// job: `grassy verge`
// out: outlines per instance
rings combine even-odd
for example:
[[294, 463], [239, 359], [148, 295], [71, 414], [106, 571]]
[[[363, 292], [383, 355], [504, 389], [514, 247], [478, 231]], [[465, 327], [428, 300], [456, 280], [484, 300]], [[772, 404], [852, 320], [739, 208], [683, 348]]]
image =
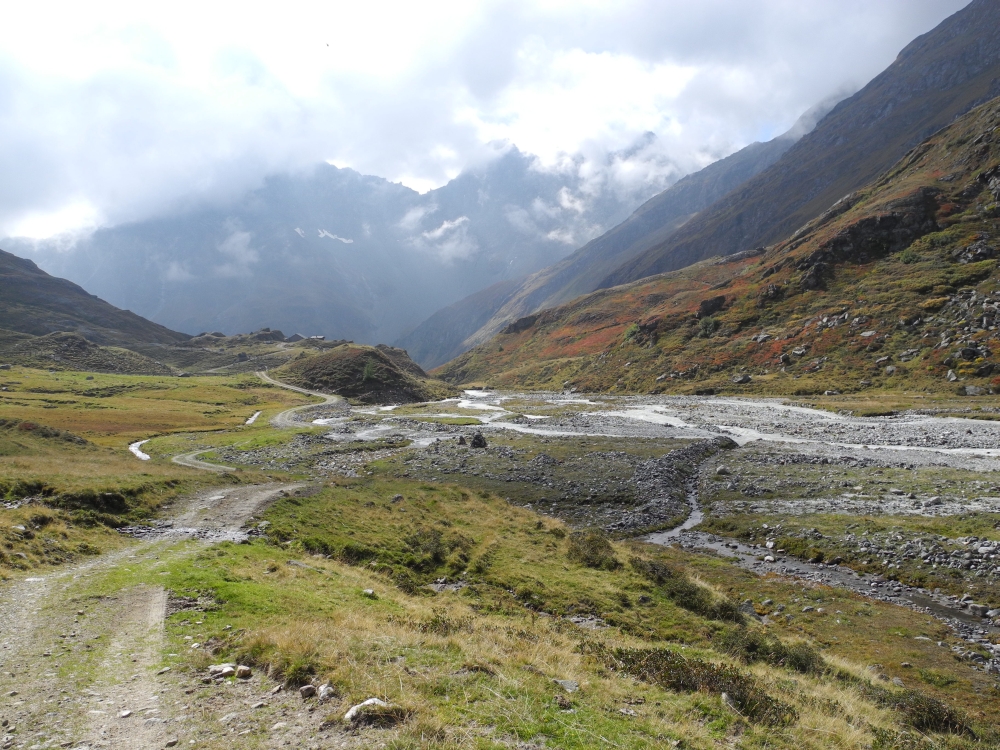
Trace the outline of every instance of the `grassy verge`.
[[[916, 734], [912, 719], [899, 707], [911, 688], [937, 712], [955, 704], [981, 728], [998, 718], [976, 691], [987, 689], [946, 651], [913, 635], [945, 636], [924, 616], [840, 593], [746, 574], [721, 561], [673, 550], [602, 540], [594, 558], [572, 552], [574, 542], [563, 526], [483, 492], [402, 480], [334, 483], [313, 496], [283, 498], [266, 513], [267, 537], [247, 545], [222, 544], [172, 565], [160, 580], [177, 595], [213, 603], [194, 618], [184, 611], [169, 618], [170, 648], [183, 655], [174, 666], [198, 674], [211, 661], [230, 659], [251, 663], [286, 684], [331, 683], [338, 697], [324, 708], [335, 722], [350, 704], [376, 696], [403, 708], [390, 729], [368, 730], [392, 747], [506, 747], [525, 742], [557, 747], [659, 747], [674, 741], [696, 748], [739, 741], [741, 747], [861, 747]], [[792, 664], [752, 656], [745, 635], [763, 632], [749, 619], [736, 623], [699, 606], [742, 599], [823, 602], [844, 614], [807, 616], [773, 626], [756, 641], [808, 656]], [[656, 664], [682, 665], [691, 678], [660, 678]], [[650, 569], [666, 565], [684, 585], [665, 585]], [[972, 742], [970, 737], [947, 731], [937, 740], [958, 748]], [[209, 645], [215, 656], [185, 648], [191, 640]], [[887, 680], [899, 673], [907, 686], [901, 690]], [[580, 688], [572, 693], [554, 680], [570, 680]], [[890, 626], [901, 634], [885, 641]]]
[[[237, 476], [218, 476], [171, 463], [171, 454], [197, 449], [210, 435], [224, 444], [239, 441], [262, 444], [290, 439], [269, 427], [267, 416], [306, 399], [285, 390], [271, 387], [252, 376], [187, 378], [55, 372], [15, 367], [0, 374], [0, 446], [0, 569], [22, 569], [63, 562], [118, 547], [120, 540], [112, 528], [147, 519], [161, 504], [176, 496], [221, 483], [263, 480], [264, 474], [252, 469]], [[153, 460], [141, 461], [127, 450], [129, 443], [160, 433], [169, 433], [161, 441], [173, 451], [150, 450]], [[264, 412], [254, 425], [243, 424], [254, 411]]]

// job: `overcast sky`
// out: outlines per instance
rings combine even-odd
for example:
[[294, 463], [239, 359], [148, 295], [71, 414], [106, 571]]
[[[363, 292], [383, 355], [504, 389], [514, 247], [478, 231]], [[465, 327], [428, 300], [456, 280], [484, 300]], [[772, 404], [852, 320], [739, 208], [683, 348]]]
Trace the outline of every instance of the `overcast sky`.
[[608, 0], [461, 2], [143, 3], [8, 3], [0, 35], [0, 235], [38, 236], [159, 215], [202, 200], [224, 200], [258, 184], [266, 173], [303, 169], [322, 160], [402, 182], [423, 192], [496, 153], [496, 143], [512, 143], [553, 169], [582, 154], [584, 170], [605, 170], [609, 152], [626, 149], [648, 131], [657, 134], [655, 145], [618, 180], [642, 180], [663, 172], [688, 172], [755, 140], [765, 140], [787, 129], [804, 110], [835, 92], [859, 88], [888, 65], [905, 44], [966, 4], [967, 0]]

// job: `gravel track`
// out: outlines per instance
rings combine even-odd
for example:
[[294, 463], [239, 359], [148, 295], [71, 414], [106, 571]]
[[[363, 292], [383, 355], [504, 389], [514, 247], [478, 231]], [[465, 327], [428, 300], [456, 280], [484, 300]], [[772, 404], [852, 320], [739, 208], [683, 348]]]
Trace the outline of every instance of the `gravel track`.
[[315, 404], [308, 404], [283, 411], [273, 417], [270, 422], [272, 426], [282, 428], [291, 428], [304, 426], [296, 417], [299, 412], [320, 407], [346, 403], [342, 397], [313, 391], [287, 384], [272, 378], [264, 371], [257, 371], [256, 375], [267, 383], [305, 395], [309, 395], [323, 399], [323, 403]]
[[248, 535], [244, 525], [282, 493], [297, 490], [302, 484], [275, 484], [207, 490], [179, 500], [171, 517], [152, 527], [128, 530], [142, 539], [141, 543], [39, 575], [27, 576], [0, 584], [0, 712], [0, 716], [10, 723], [0, 734], [0, 747], [54, 747], [160, 749], [192, 720], [174, 708], [183, 702], [182, 684], [155, 673], [162, 653], [167, 595], [161, 586], [142, 585], [94, 600], [77, 596], [81, 580], [106, 573], [115, 568], [192, 553], [170, 548], [170, 543], [182, 540], [238, 541]]

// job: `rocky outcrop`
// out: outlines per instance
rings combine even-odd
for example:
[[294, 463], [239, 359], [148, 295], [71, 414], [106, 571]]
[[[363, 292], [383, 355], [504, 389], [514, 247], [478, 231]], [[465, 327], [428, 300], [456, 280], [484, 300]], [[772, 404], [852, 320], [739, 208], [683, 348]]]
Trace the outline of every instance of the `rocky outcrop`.
[[910, 195], [886, 205], [882, 211], [873, 216], [867, 216], [841, 230], [832, 238], [824, 242], [813, 252], [799, 261], [796, 267], [803, 272], [800, 282], [802, 289], [814, 289], [821, 286], [825, 278], [837, 264], [847, 262], [866, 263], [905, 249], [916, 239], [938, 229], [935, 219], [939, 189], [928, 187], [921, 187]]

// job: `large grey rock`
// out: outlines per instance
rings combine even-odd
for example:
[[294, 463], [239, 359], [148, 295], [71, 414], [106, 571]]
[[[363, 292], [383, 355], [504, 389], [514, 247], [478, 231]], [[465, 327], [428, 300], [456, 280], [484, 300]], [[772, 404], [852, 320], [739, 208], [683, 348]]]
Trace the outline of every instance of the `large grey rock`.
[[358, 721], [368, 707], [390, 708], [390, 704], [377, 698], [371, 698], [351, 707], [344, 715], [344, 722], [351, 723]]

